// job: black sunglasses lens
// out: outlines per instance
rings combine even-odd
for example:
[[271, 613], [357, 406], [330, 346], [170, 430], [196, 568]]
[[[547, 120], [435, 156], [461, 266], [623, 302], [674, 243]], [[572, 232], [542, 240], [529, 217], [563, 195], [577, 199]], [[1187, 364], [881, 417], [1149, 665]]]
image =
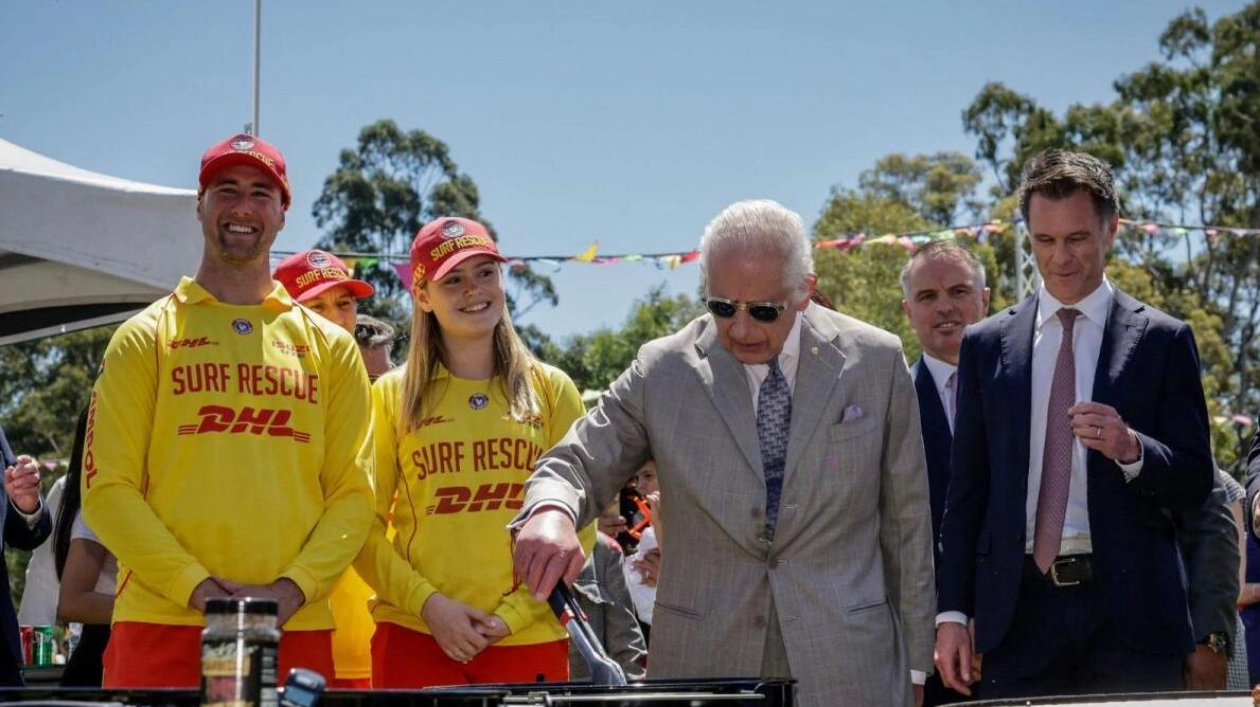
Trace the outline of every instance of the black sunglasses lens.
[[715, 316], [721, 318], [729, 318], [734, 316], [736, 312], [736, 306], [730, 303], [714, 300], [707, 300], [706, 305], [709, 311]]
[[753, 305], [748, 308], [749, 313], [752, 318], [758, 321], [767, 323], [775, 321], [779, 317], [780, 310], [774, 306], [768, 305]]

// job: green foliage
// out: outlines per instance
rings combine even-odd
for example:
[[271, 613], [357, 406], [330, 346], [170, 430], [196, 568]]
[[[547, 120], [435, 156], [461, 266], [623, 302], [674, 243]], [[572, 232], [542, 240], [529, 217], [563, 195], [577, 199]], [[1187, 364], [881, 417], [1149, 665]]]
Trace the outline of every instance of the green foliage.
[[[937, 230], [956, 224], [951, 220], [963, 213], [976, 219], [981, 207], [976, 191], [981, 179], [977, 163], [957, 153], [940, 153], [930, 156], [889, 155], [861, 175], [858, 190], [835, 188], [813, 229], [814, 241], [827, 241], [864, 233], [868, 239], [880, 235]], [[845, 250], [826, 248], [815, 250], [815, 269], [819, 276], [818, 287], [834, 301], [838, 310], [898, 335], [902, 339], [908, 360], [915, 360], [922, 350], [900, 305], [903, 297], [899, 277], [909, 255], [904, 247], [894, 244], [871, 243]], [[971, 244], [986, 267], [990, 286], [994, 287], [993, 308], [1003, 307], [1009, 298], [1002, 290], [1013, 291], [1013, 285], [1002, 285], [993, 245]]]
[[[1068, 147], [1092, 153], [1114, 164], [1128, 218], [1260, 228], [1260, 2], [1254, 2], [1211, 23], [1201, 9], [1190, 10], [1173, 19], [1158, 40], [1163, 59], [1115, 81], [1116, 99], [1108, 104], [1070, 106], [1060, 117], [1036, 105], [1034, 100], [1000, 84], [986, 85], [963, 114], [964, 126], [977, 140], [976, 156], [996, 175], [1000, 192], [1008, 193], [1017, 185], [1020, 166], [1033, 154], [1049, 147]], [[1138, 296], [1193, 324], [1200, 351], [1209, 407], [1221, 428], [1216, 431], [1219, 460], [1228, 466], [1237, 456], [1234, 430], [1229, 429], [1227, 412], [1256, 412], [1260, 407], [1260, 290], [1260, 238], [1126, 229], [1119, 239], [1108, 275]]]
[[653, 287], [645, 297], [636, 301], [632, 311], [621, 328], [617, 330], [602, 328], [592, 333], [571, 337], [563, 349], [553, 346], [540, 353], [540, 357], [567, 372], [581, 391], [604, 389], [631, 364], [640, 346], [652, 340], [675, 332], [703, 312], [702, 304], [684, 294], [666, 298], [662, 284]]
[[0, 419], [15, 454], [29, 454], [40, 459], [64, 459], [69, 453], [73, 442], [75, 423], [81, 411], [86, 407], [99, 365], [115, 327], [104, 327], [0, 347], [0, 369], [7, 373], [0, 377]]
[[[328, 230], [317, 246], [335, 251], [408, 255], [412, 239], [423, 224], [439, 216], [460, 216], [475, 219], [487, 226], [497, 241], [493, 226], [480, 213], [480, 194], [472, 178], [459, 170], [444, 142], [421, 130], [403, 131], [393, 120], [383, 119], [361, 129], [355, 149], [342, 149], [337, 170], [327, 180], [311, 211], [319, 227]], [[410, 315], [410, 300], [389, 261], [382, 260], [374, 264], [362, 263], [355, 274], [376, 286], [376, 296], [361, 304], [361, 311], [394, 323], [404, 323]], [[558, 298], [550, 279], [523, 266], [510, 268], [509, 310], [519, 318], [537, 303], [557, 304]]]

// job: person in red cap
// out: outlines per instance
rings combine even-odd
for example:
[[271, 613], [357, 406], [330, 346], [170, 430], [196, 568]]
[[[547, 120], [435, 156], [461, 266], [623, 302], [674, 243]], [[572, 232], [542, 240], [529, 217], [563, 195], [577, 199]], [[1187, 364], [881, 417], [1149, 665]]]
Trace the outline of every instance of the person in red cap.
[[[372, 614], [378, 624], [372, 646], [374, 687], [396, 689], [440, 685], [568, 679], [567, 634], [548, 607], [515, 585], [504, 529], [521, 504], [521, 493], [536, 458], [560, 439], [584, 409], [575, 385], [564, 372], [535, 360], [516, 333], [506, 309], [499, 250], [484, 225], [466, 218], [442, 217], [420, 229], [411, 247], [414, 309], [408, 363], [383, 375], [372, 388], [377, 502], [375, 523], [354, 566], [378, 595]], [[386, 534], [391, 503], [397, 494], [391, 541]], [[593, 531], [587, 539], [588, 551], [595, 541]]]
[[299, 665], [333, 675], [332, 617], [327, 596], [361, 547], [371, 523], [373, 503], [370, 475], [370, 392], [353, 336], [301, 306], [270, 275], [269, 250], [283, 224], [291, 197], [282, 153], [258, 137], [238, 134], [211, 147], [202, 158], [196, 211], [204, 237], [203, 257], [195, 278], [183, 278], [175, 290], [123, 324], [110, 340], [89, 405], [83, 468], [83, 517], [120, 564], [112, 632], [103, 659], [105, 687], [195, 687], [200, 681], [200, 637], [207, 600], [232, 596], [274, 599], [283, 633], [279, 649], [279, 675]]
[[350, 270], [342, 260], [330, 253], [320, 250], [309, 250], [290, 255], [281, 261], [274, 272], [274, 278], [279, 281], [296, 301], [337, 324], [353, 335], [356, 326], [357, 300], [374, 295], [374, 287], [365, 281], [352, 279]]
[[[295, 300], [354, 335], [356, 330], [357, 300], [371, 296], [375, 290], [368, 282], [352, 279], [350, 270], [342, 260], [330, 253], [320, 250], [307, 250], [288, 256], [279, 263], [273, 274]], [[371, 665], [370, 644], [374, 623], [367, 607], [373, 592], [353, 569], [349, 567], [333, 588], [329, 600], [336, 626], [333, 636], [333, 653], [336, 676], [327, 676], [329, 687], [341, 689], [371, 689]]]

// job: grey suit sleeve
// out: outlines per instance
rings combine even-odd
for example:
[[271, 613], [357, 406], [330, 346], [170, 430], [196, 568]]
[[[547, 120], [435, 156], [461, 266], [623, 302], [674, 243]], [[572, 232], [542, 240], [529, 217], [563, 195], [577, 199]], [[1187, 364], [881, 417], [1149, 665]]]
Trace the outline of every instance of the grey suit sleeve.
[[641, 356], [613, 383], [594, 408], [576, 422], [562, 440], [538, 460], [525, 488], [526, 495], [523, 509], [513, 524], [520, 523], [541, 503], [561, 504], [575, 519], [577, 527], [581, 528], [593, 521], [612, 500], [634, 472], [651, 457], [651, 448], [643, 422], [646, 370]]
[[1197, 641], [1210, 633], [1223, 632], [1229, 635], [1231, 648], [1234, 644], [1236, 602], [1239, 592], [1238, 568], [1240, 563], [1237, 528], [1228, 505], [1226, 490], [1218, 478], [1209, 496], [1200, 508], [1194, 511], [1178, 511], [1174, 516], [1178, 529], [1178, 545], [1185, 561], [1188, 581], [1188, 598], [1194, 636]]
[[881, 488], [880, 539], [890, 600], [898, 612], [906, 638], [911, 669], [930, 673], [933, 669], [934, 623], [936, 604], [932, 558], [932, 534], [927, 472], [916, 393], [905, 362], [903, 358], [892, 365], [893, 382], [888, 408]]
[[594, 559], [599, 562], [598, 577], [607, 593], [609, 602], [604, 608], [604, 645], [611, 658], [620, 665], [630, 679], [642, 679], [645, 675], [644, 663], [647, 651], [641, 628], [634, 611], [631, 597], [625, 581], [623, 556], [619, 551], [600, 543], [601, 550], [595, 550]]

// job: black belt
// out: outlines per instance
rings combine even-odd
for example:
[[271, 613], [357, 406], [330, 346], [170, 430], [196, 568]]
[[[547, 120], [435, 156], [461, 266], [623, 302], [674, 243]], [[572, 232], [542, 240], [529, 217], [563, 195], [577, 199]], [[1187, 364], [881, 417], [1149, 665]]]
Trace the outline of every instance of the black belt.
[[1025, 574], [1029, 575], [1048, 582], [1057, 587], [1070, 587], [1092, 582], [1094, 578], [1091, 554], [1079, 554], [1059, 557], [1054, 560], [1047, 572], [1043, 574], [1037, 566], [1032, 555], [1025, 555]]

